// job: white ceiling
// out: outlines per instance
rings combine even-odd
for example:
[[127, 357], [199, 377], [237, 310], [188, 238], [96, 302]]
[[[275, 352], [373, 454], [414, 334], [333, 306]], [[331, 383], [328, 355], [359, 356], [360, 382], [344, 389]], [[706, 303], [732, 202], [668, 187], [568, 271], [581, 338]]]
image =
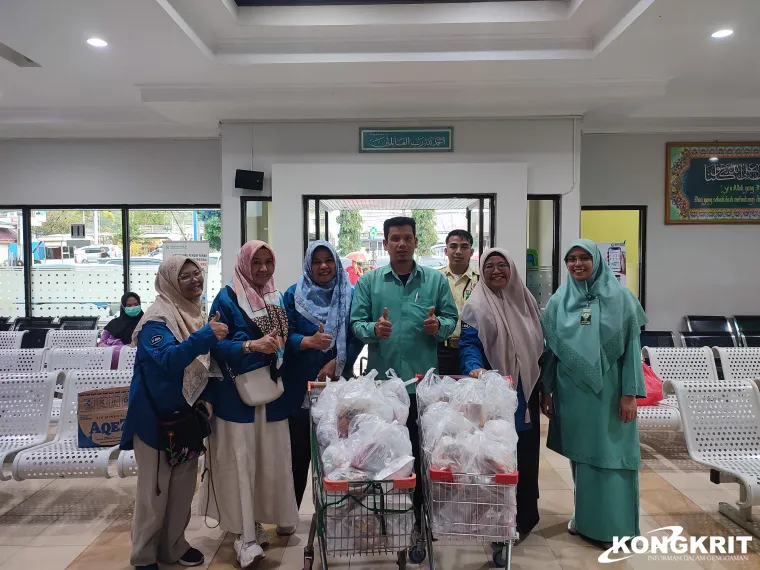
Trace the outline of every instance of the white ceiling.
[[[0, 137], [216, 137], [220, 120], [404, 119], [539, 116], [583, 116], [586, 132], [693, 130], [760, 130], [759, 0], [552, 0], [453, 4], [239, 8], [230, 0], [11, 0], [0, 2], [0, 41], [42, 66], [20, 68], [0, 58]], [[710, 38], [710, 33], [728, 26], [737, 33], [719, 42]], [[92, 36], [104, 37], [110, 45], [98, 51], [84, 42]]]

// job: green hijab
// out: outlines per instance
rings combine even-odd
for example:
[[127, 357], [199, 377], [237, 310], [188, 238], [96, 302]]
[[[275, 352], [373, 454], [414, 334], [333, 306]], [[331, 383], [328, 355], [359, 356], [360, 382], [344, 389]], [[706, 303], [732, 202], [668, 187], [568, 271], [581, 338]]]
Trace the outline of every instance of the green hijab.
[[[591, 240], [581, 239], [573, 242], [565, 255], [578, 246], [592, 255], [593, 268], [591, 277], [584, 281], [576, 281], [571, 275], [551, 298], [541, 318], [546, 345], [569, 370], [575, 381], [584, 383], [596, 394], [603, 389], [603, 377], [615, 362], [623, 356], [631, 339], [640, 334], [641, 326], [647, 323], [647, 318], [636, 297], [626, 288], [620, 284], [595, 243]], [[591, 324], [580, 325], [581, 315], [588, 308], [591, 312]]]

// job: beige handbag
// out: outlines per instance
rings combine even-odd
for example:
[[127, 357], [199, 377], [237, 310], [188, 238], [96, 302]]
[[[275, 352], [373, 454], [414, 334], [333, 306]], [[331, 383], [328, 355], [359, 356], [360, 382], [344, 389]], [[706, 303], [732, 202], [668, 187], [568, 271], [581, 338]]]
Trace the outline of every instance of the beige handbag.
[[280, 397], [284, 392], [284, 386], [281, 378], [278, 378], [276, 382], [272, 380], [269, 365], [235, 376], [234, 383], [243, 403], [252, 407], [258, 406], [270, 403]]

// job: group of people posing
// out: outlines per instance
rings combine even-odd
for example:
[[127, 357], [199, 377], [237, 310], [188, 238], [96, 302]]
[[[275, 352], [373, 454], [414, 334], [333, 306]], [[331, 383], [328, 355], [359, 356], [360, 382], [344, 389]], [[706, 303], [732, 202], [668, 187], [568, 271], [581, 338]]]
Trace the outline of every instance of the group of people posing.
[[[645, 396], [638, 332], [647, 319], [634, 296], [620, 285], [593, 242], [578, 239], [564, 257], [570, 276], [554, 295], [542, 315], [505, 249], [493, 248], [483, 251], [477, 271], [470, 264], [474, 252], [472, 235], [462, 229], [450, 232], [445, 246], [449, 264], [439, 271], [414, 262], [417, 243], [415, 220], [401, 216], [384, 222], [384, 245], [391, 263], [362, 275], [354, 287], [333, 246], [322, 240], [309, 244], [299, 280], [282, 293], [275, 286], [276, 253], [262, 241], [247, 242], [238, 253], [232, 281], [215, 297], [207, 323], [200, 308], [205, 275], [192, 259], [177, 256], [163, 260], [156, 278], [157, 299], [144, 314], [138, 314], [139, 300], [130, 293], [122, 300], [123, 314], [111, 328], [111, 337], [130, 338], [137, 354], [121, 448], [134, 450], [139, 469], [132, 536], [132, 566], [157, 570], [157, 561], [193, 566], [203, 564], [203, 555], [184, 539], [197, 482], [199, 449], [190, 442], [205, 438], [205, 455], [197, 512], [219, 522], [220, 528], [237, 536], [232, 546], [243, 569], [254, 565], [263, 558], [270, 539], [262, 524], [275, 524], [278, 535], [294, 534], [299, 520], [298, 511], [309, 479], [310, 427], [305, 401], [308, 381], [353, 376], [355, 362], [364, 345], [368, 346], [368, 370], [376, 369], [382, 378], [391, 367], [403, 379], [436, 367], [441, 374], [478, 376], [485, 370], [496, 370], [516, 381], [519, 404], [514, 420], [518, 435], [517, 529], [522, 541], [538, 524], [540, 412], [549, 417], [548, 447], [570, 459], [575, 486], [575, 512], [567, 530], [605, 544], [617, 536], [639, 534], [638, 471], [640, 464], [635, 399]], [[421, 482], [416, 399], [411, 385], [411, 406], [407, 425]], [[419, 522], [422, 495], [419, 483], [414, 496], [415, 514]], [[240, 389], [241, 381], [252, 381], [247, 392]]]

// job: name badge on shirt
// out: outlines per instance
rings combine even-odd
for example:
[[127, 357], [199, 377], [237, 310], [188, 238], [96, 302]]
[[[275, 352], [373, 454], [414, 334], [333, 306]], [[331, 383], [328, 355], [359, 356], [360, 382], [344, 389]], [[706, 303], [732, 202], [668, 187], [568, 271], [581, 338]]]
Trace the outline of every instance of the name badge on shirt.
[[580, 321], [580, 325], [591, 325], [592, 313], [590, 308], [584, 308], [581, 314]]

